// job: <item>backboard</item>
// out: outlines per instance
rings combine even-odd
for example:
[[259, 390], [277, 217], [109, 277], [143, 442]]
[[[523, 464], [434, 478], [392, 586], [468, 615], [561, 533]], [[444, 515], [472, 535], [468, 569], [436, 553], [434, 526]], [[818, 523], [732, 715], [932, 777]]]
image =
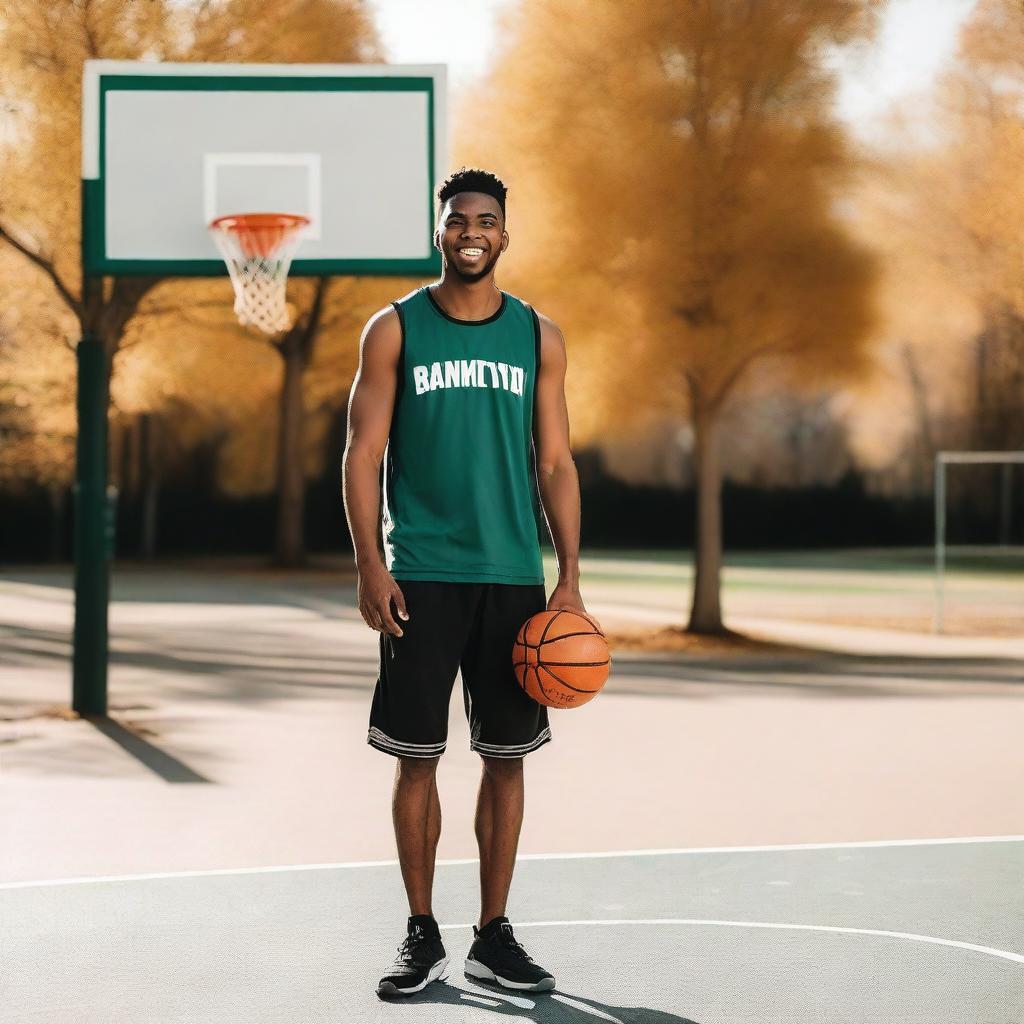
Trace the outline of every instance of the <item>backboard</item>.
[[433, 247], [433, 188], [444, 176], [447, 156], [445, 65], [321, 64], [216, 64], [86, 60], [83, 83], [83, 259], [87, 274], [226, 275], [226, 269], [206, 226], [217, 216], [262, 211], [300, 214], [311, 219], [291, 275], [424, 275], [440, 272], [440, 255]]

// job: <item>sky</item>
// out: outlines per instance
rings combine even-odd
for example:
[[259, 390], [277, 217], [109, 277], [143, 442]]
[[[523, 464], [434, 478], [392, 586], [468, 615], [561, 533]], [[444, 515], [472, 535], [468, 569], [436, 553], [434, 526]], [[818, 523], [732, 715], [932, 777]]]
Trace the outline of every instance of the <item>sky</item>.
[[873, 45], [861, 55], [850, 55], [837, 64], [841, 74], [837, 111], [863, 134], [870, 134], [873, 119], [901, 97], [925, 91], [952, 56], [956, 47], [958, 30], [975, 6], [977, 0], [891, 0]]
[[[863, 53], [847, 56], [836, 63], [842, 75], [837, 110], [860, 133], [870, 136], [875, 118], [898, 98], [926, 90], [955, 48], [957, 31], [974, 6], [977, 0], [889, 0], [876, 43]], [[451, 91], [466, 87], [487, 69], [488, 55], [496, 43], [496, 13], [516, 0], [370, 0], [391, 63], [447, 63]]]

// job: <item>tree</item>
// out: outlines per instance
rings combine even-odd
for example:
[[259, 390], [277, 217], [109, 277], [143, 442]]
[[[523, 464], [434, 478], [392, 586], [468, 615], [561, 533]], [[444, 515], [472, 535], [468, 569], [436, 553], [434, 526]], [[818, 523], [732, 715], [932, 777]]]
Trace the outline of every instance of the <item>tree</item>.
[[359, 330], [372, 313], [414, 284], [409, 278], [301, 278], [288, 282], [291, 329], [269, 339], [254, 329], [241, 328], [225, 299], [231, 292], [226, 280], [192, 282], [188, 300], [176, 297], [183, 284], [167, 281], [154, 296], [154, 304], [168, 291], [168, 305], [132, 323], [119, 350], [113, 393], [115, 406], [130, 418], [160, 407], [193, 409], [199, 414], [182, 422], [190, 432], [202, 426], [206, 435], [190, 433], [193, 447], [210, 435], [218, 436], [216, 479], [218, 491], [236, 498], [277, 491], [278, 508], [273, 559], [279, 566], [299, 566], [305, 561], [303, 514], [306, 481], [324, 472], [325, 459], [338, 454], [325, 448], [338, 412], [347, 408], [348, 385], [356, 373]]
[[1024, 156], [1024, 58], [1024, 7], [1016, 0], [981, 0], [963, 28], [956, 57], [929, 94], [890, 113], [881, 143], [856, 196], [858, 233], [884, 263], [878, 378], [864, 395], [856, 430], [862, 460], [875, 462], [903, 486], [927, 494], [932, 488], [934, 452], [945, 447], [1012, 448], [1024, 445], [1024, 410], [1020, 397], [1024, 382], [1024, 246], [1018, 226], [1024, 217], [1024, 192], [1018, 172]]
[[[282, 361], [282, 382], [278, 412], [278, 448], [277, 481], [279, 508], [275, 546], [275, 561], [282, 566], [298, 566], [305, 561], [303, 522], [306, 468], [306, 421], [304, 397], [308, 373], [313, 362], [318, 342], [339, 332], [346, 343], [342, 347], [341, 357], [348, 353], [345, 369], [333, 379], [351, 379], [355, 371], [354, 361], [360, 324], [370, 313], [365, 300], [378, 289], [350, 278], [331, 283], [331, 279], [317, 278], [311, 285], [312, 296], [306, 301], [304, 311], [289, 330], [273, 343]], [[343, 400], [335, 388], [334, 401]], [[335, 358], [335, 373], [339, 367]]]
[[1019, 227], [1024, 211], [1024, 191], [1019, 172], [1024, 150], [1024, 5], [1018, 0], [981, 0], [962, 33], [958, 62], [944, 78], [941, 95], [954, 144], [971, 146], [970, 163], [964, 160], [964, 154], [950, 146], [947, 156], [957, 162], [962, 186], [954, 193], [954, 216], [980, 257], [973, 280], [984, 322], [973, 343], [973, 416], [972, 444], [981, 448], [1014, 449], [1024, 446], [1024, 273], [1024, 244]]
[[50, 558], [55, 561], [60, 558], [67, 496], [74, 473], [74, 397], [69, 395], [69, 363], [74, 363], [65, 347], [52, 344], [52, 338], [32, 339], [14, 329], [0, 327], [0, 481], [11, 494], [27, 494], [38, 488], [45, 490], [50, 509]]
[[[277, 0], [273, 18], [266, 17], [266, 4], [250, 0], [182, 4], [167, 0], [136, 3], [125, 0], [60, 0], [42, 5], [30, 0], [11, 0], [0, 23], [4, 43], [0, 64], [7, 113], [0, 159], [3, 199], [0, 205], [0, 241], [48, 280], [55, 300], [63, 306], [61, 321], [66, 344], [73, 349], [82, 336], [96, 336], [102, 343], [109, 381], [130, 325], [140, 312], [159, 324], [168, 306], [191, 310], [202, 285], [195, 282], [160, 282], [153, 278], [113, 278], [83, 281], [79, 261], [79, 231], [81, 70], [84, 59], [101, 57], [125, 59], [352, 62], [380, 60], [380, 44], [362, 0]], [[284, 406], [289, 410], [276, 457], [282, 483], [282, 531], [294, 551], [295, 501], [301, 501], [290, 466], [301, 462], [301, 408], [292, 379], [286, 374]], [[291, 352], [295, 345], [311, 353], [318, 326], [319, 306], [309, 307], [280, 351]], [[154, 402], [145, 409], [159, 411], [172, 387], [166, 380], [146, 396]], [[136, 342], [154, 344], [154, 333], [136, 322]], [[231, 378], [232, 390], [244, 390], [246, 379]]]
[[580, 0], [527, 0], [505, 18], [506, 46], [488, 82], [467, 101], [459, 143], [466, 160], [501, 167], [510, 180], [510, 231], [523, 256], [517, 272], [567, 330], [580, 387], [572, 417], [585, 405], [588, 428], [674, 411], [690, 416], [695, 434], [697, 522], [695, 581], [688, 628], [696, 632], [720, 632], [721, 508], [720, 434], [723, 412], [762, 368], [769, 366], [795, 390], [812, 390], [865, 373], [876, 315], [872, 302], [879, 269], [871, 252], [852, 239], [837, 202], [857, 160], [833, 113], [834, 76], [824, 61], [828, 47], [866, 38], [875, 25], [869, 0], [659, 0], [642, 6]]

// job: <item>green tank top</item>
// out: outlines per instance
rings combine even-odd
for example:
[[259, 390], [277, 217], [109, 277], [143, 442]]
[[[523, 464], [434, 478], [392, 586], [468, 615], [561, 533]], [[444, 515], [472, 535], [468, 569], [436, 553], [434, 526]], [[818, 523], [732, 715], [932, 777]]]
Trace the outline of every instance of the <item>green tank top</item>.
[[462, 321], [447, 315], [424, 285], [393, 303], [401, 322], [402, 341], [392, 422], [384, 460], [382, 524], [386, 566], [396, 579], [544, 584], [540, 544], [543, 522], [532, 428], [537, 367], [540, 363], [540, 323], [534, 310], [525, 302], [503, 291], [499, 311], [483, 321]]

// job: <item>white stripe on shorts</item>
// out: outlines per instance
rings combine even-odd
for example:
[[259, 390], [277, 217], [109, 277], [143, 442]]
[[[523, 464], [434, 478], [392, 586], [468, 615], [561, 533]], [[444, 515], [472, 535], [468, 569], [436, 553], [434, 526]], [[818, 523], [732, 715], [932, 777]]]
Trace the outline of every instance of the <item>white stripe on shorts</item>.
[[471, 749], [482, 754], [499, 757], [515, 757], [530, 752], [552, 738], [549, 726], [545, 728], [535, 739], [524, 744], [516, 745], [506, 745], [488, 744], [479, 742], [471, 743]]
[[446, 747], [447, 740], [436, 744], [417, 744], [398, 741], [390, 737], [375, 726], [371, 726], [368, 732], [367, 743], [375, 743], [387, 748], [391, 752], [405, 754], [410, 756], [431, 757], [443, 753]]

